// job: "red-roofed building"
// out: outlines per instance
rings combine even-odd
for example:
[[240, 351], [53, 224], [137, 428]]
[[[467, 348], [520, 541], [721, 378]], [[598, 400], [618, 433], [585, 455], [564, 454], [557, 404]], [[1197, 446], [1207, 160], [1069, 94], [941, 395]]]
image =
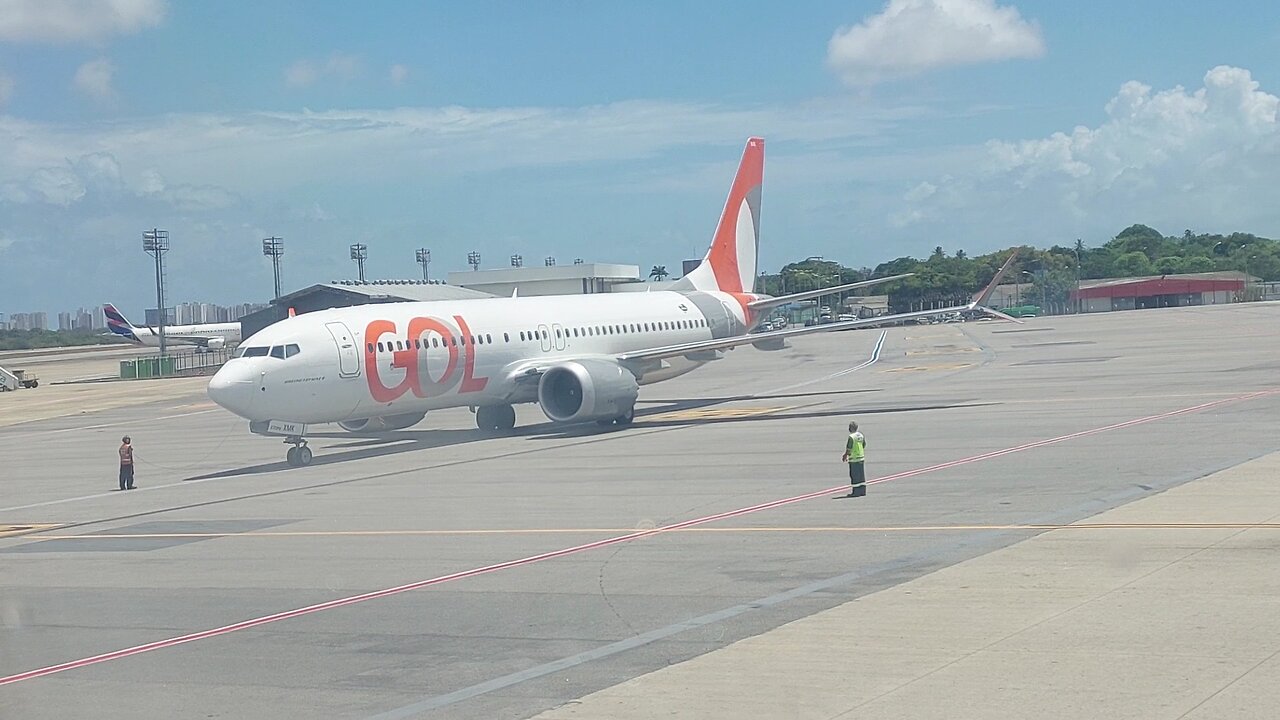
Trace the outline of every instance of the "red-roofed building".
[[1244, 301], [1247, 293], [1251, 294], [1259, 279], [1238, 271], [1183, 274], [1081, 281], [1079, 290], [1071, 293], [1072, 304], [1079, 299], [1081, 312], [1089, 312], [1234, 303]]

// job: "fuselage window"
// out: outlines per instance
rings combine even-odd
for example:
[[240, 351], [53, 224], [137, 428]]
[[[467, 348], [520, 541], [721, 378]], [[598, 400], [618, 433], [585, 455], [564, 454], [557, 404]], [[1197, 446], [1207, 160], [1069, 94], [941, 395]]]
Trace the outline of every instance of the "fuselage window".
[[456, 347], [458, 345], [458, 341], [457, 337], [453, 336], [449, 337], [449, 342], [452, 346]]
[[377, 346], [378, 352], [383, 352], [384, 350], [384, 345], [381, 341], [376, 344], [378, 345]]
[[367, 352], [371, 354], [374, 352], [374, 347], [373, 343], [367, 343]]
[[510, 342], [510, 338], [509, 334], [504, 332], [503, 334], [504, 342], [508, 343]]

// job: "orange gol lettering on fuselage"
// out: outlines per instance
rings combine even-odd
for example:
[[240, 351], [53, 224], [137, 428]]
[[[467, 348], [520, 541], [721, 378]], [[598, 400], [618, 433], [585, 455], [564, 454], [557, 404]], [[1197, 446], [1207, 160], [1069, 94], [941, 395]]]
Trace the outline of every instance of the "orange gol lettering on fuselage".
[[[372, 321], [367, 325], [365, 334], [366, 376], [371, 397], [378, 403], [389, 403], [410, 392], [420, 399], [445, 395], [457, 385], [459, 394], [481, 392], [487, 385], [488, 377], [475, 377], [475, 345], [468, 326], [463, 318], [455, 315], [454, 319], [458, 324], [457, 330], [437, 318], [427, 317], [414, 317], [408, 324], [408, 340], [402, 349], [392, 349], [390, 367], [404, 370], [404, 378], [397, 384], [389, 388], [380, 376], [377, 347], [384, 341], [388, 348], [396, 348], [396, 340], [383, 340], [384, 336], [398, 337], [396, 323], [381, 319]], [[429, 348], [425, 338], [431, 333], [439, 334], [441, 344], [447, 355], [445, 366], [437, 378], [433, 378], [427, 366], [427, 356], [421, 353]], [[462, 352], [462, 374], [458, 377], [460, 348]]]

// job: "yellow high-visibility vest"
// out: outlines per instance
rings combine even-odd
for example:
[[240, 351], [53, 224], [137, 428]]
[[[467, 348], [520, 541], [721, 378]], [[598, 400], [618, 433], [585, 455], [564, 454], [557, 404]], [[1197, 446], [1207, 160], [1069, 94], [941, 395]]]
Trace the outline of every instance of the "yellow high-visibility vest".
[[848, 462], [852, 463], [859, 462], [863, 462], [865, 458], [865, 439], [861, 432], [855, 431], [849, 435], [846, 450], [848, 457]]

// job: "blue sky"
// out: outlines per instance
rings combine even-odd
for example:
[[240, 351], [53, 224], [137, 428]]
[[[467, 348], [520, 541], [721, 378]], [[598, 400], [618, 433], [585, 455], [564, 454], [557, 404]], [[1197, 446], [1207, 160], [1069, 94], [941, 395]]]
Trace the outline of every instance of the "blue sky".
[[171, 232], [169, 299], [228, 303], [267, 298], [272, 277], [259, 240], [273, 234], [286, 238], [285, 287], [353, 275], [346, 245], [367, 242], [371, 277], [413, 277], [413, 248], [433, 248], [433, 274], [464, 268], [467, 251], [479, 250], [487, 268], [505, 265], [509, 254], [674, 267], [705, 249], [746, 136], [767, 138], [761, 269], [817, 254], [859, 267], [942, 246], [975, 254], [1018, 243], [1100, 243], [1134, 221], [1168, 232], [1241, 230], [1280, 237], [1280, 209], [1271, 190], [1280, 179], [1276, 92], [1280, 92], [1280, 9], [1269, 3], [928, 0], [784, 3], [370, 3], [183, 3], [160, 0], [0, 0], [0, 311], [63, 310], [112, 300], [137, 315], [154, 292], [139, 233], [155, 225]]

